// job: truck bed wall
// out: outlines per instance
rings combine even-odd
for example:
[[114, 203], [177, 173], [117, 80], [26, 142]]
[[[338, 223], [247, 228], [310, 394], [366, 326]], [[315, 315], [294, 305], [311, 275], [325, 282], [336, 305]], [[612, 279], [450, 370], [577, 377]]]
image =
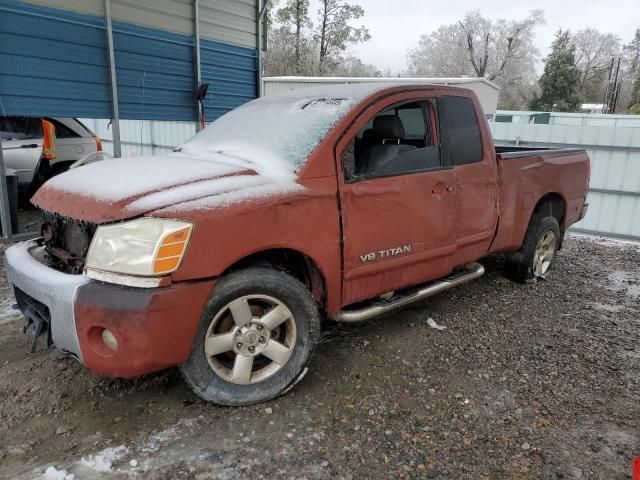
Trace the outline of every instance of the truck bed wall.
[[565, 229], [578, 220], [585, 201], [588, 179], [588, 158], [586, 152], [579, 150], [569, 150], [544, 153], [505, 159], [498, 153], [497, 160], [500, 189], [500, 220], [497, 233], [491, 248], [491, 253], [515, 251], [521, 247], [532, 214], [539, 201], [546, 195], [552, 193], [558, 194], [566, 203], [564, 225]]

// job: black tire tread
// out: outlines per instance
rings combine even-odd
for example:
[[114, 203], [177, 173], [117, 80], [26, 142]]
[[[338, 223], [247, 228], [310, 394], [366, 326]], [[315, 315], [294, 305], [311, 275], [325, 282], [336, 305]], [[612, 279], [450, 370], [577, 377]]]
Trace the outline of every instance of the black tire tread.
[[[204, 308], [189, 359], [179, 367], [183, 378], [196, 394], [207, 401], [228, 406], [249, 405], [270, 400], [290, 390], [301, 378], [319, 340], [320, 334], [320, 314], [317, 306], [306, 286], [297, 279], [282, 271], [273, 268], [261, 267], [252, 267], [231, 273], [219, 281]], [[238, 385], [230, 383], [216, 376], [209, 366], [201, 349], [201, 342], [211, 320], [217, 311], [229, 302], [234, 297], [250, 293], [264, 293], [288, 302], [288, 306], [295, 316], [298, 334], [295, 351], [287, 364], [275, 375], [258, 384], [250, 385]], [[210, 382], [203, 381], [205, 377], [212, 378]]]
[[532, 281], [534, 277], [532, 265], [534, 252], [541, 236], [551, 229], [556, 234], [556, 255], [558, 250], [559, 244], [561, 237], [560, 227], [556, 218], [549, 215], [545, 212], [536, 212], [532, 217], [525, 235], [521, 249], [507, 257], [505, 265], [506, 269], [505, 273], [508, 278], [518, 283], [526, 283]]

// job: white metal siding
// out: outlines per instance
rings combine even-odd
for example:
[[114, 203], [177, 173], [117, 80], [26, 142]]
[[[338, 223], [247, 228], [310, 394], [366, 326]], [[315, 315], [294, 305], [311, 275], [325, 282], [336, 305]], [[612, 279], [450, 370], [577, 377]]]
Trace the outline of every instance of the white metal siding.
[[[170, 152], [174, 148], [184, 143], [196, 133], [195, 122], [163, 121], [120, 120], [120, 129], [122, 148], [122, 156], [162, 155]], [[113, 155], [112, 131], [109, 125], [109, 120], [95, 119], [80, 119], [81, 122], [102, 139], [104, 150]]]
[[255, 48], [257, 43], [256, 23], [257, 13], [257, 0], [200, 0], [200, 25], [202, 37], [237, 45]]
[[[603, 126], [616, 127], [640, 127], [640, 115], [634, 115], [614, 114], [616, 115], [600, 114], [572, 113], [552, 112], [551, 111], [549, 125], [556, 125], [592, 126], [593, 127]], [[529, 123], [531, 115], [540, 113], [542, 112], [524, 111], [496, 111], [497, 115], [512, 116], [512, 123]]]
[[[256, 20], [257, 0], [200, 0], [200, 25], [202, 38], [214, 40], [235, 45], [256, 48]], [[193, 18], [193, 0], [111, 0], [113, 20], [124, 21], [151, 28], [182, 34], [193, 35], [194, 31]], [[44, 6], [100, 16], [104, 16], [104, 0], [25, 0], [28, 2]]]
[[[588, 199], [590, 207], [586, 218], [573, 227], [578, 230], [636, 238], [640, 238], [640, 128], [625, 128], [610, 126], [605, 127], [570, 125], [548, 125], [521, 123], [511, 123], [491, 122], [491, 127], [496, 143], [516, 143], [523, 145], [581, 146], [587, 149], [591, 160], [591, 174], [590, 191]], [[570, 116], [579, 123], [590, 123], [594, 120], [587, 114]], [[632, 123], [640, 118], [627, 116], [623, 120]], [[610, 125], [617, 119], [608, 120]]]

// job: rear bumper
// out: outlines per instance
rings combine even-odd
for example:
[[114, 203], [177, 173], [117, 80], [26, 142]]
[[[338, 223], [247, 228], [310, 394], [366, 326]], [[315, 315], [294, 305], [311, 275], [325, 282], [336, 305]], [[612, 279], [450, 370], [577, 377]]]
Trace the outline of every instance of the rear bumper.
[[[6, 252], [6, 269], [11, 284], [48, 308], [53, 342], [56, 348], [74, 355], [91, 370], [99, 374], [121, 377], [134, 377], [183, 363], [188, 357], [203, 308], [214, 286], [214, 280], [178, 283], [162, 288], [145, 288], [125, 287], [93, 280], [81, 275], [70, 275], [53, 270], [39, 261], [42, 257], [41, 248], [33, 241], [11, 246]], [[117, 351], [110, 350], [102, 341], [102, 333], [105, 329], [110, 331], [117, 340]]]
[[589, 204], [587, 203], [586, 202], [583, 206], [579, 217], [578, 220], [579, 221], [585, 218], [588, 212]]

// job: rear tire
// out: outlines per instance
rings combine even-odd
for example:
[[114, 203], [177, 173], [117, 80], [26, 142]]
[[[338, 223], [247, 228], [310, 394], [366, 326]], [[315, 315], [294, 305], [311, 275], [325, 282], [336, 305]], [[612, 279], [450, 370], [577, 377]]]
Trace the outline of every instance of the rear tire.
[[506, 264], [506, 276], [512, 280], [520, 283], [524, 283], [547, 278], [555, 260], [557, 252], [561, 244], [562, 239], [560, 227], [556, 218], [538, 212], [532, 217], [523, 242], [521, 249], [508, 257]]
[[269, 268], [255, 267], [233, 273], [223, 279], [217, 284], [211, 297], [205, 306], [189, 358], [180, 368], [185, 379], [197, 395], [210, 402], [228, 406], [247, 405], [268, 401], [289, 390], [306, 372], [305, 368], [318, 341], [320, 330], [320, 317], [318, 309], [308, 289], [299, 281], [286, 273]]

